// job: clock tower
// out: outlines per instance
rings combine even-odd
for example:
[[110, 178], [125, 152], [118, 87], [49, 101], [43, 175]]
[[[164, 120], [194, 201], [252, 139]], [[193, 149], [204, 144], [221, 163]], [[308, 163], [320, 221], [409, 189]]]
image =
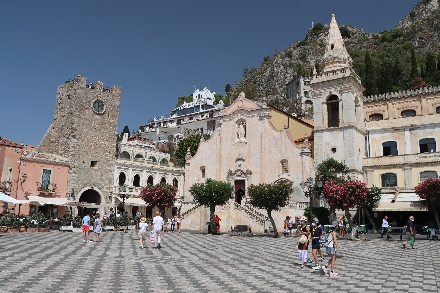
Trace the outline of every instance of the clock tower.
[[315, 71], [311, 83], [313, 100], [314, 118], [314, 152], [315, 164], [319, 164], [323, 161], [332, 158], [345, 164], [350, 169], [349, 174], [352, 179], [362, 180], [362, 160], [365, 154], [365, 129], [363, 105], [363, 94], [364, 88], [359, 77], [351, 68], [352, 60], [346, 49], [334, 15], [332, 15], [325, 53], [321, 61], [321, 71], [318, 75]]
[[104, 87], [103, 83], [98, 81], [95, 85], [87, 83], [86, 77], [78, 76], [72, 81], [68, 81], [58, 87], [53, 121], [38, 147], [38, 151], [61, 156], [69, 160], [68, 189], [68, 194], [71, 200], [91, 203], [102, 204], [110, 201], [109, 196], [113, 183], [114, 162], [116, 149], [116, 137], [119, 113], [121, 89], [115, 86], [109, 89]]

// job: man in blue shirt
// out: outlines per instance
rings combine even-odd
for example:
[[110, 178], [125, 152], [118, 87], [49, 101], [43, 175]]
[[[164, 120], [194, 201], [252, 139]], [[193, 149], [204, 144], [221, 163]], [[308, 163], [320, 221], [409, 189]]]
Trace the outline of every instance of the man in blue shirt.
[[90, 217], [90, 213], [87, 214], [87, 215], [83, 217], [82, 222], [82, 227], [84, 239], [83, 242], [91, 242], [88, 239], [89, 232], [90, 228], [90, 222], [91, 218]]

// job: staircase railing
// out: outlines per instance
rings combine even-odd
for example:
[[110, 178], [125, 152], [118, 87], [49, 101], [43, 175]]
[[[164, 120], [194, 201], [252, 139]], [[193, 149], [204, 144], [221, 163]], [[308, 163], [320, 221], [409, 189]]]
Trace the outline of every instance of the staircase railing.
[[192, 213], [200, 207], [201, 207], [201, 204], [196, 204], [196, 205], [188, 210], [181, 214], [182, 219], [183, 218], [188, 215]]
[[256, 221], [256, 222], [264, 227], [265, 223], [266, 219], [267, 221], [267, 216], [257, 211], [254, 207], [247, 204], [245, 205], [240, 205], [239, 203], [235, 202], [234, 201], [235, 209], [245, 212], [251, 219]]

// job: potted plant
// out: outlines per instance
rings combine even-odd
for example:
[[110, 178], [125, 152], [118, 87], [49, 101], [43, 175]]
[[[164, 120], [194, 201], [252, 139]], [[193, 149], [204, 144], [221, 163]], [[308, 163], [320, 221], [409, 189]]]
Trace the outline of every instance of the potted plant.
[[61, 231], [73, 231], [73, 219], [71, 215], [70, 216], [70, 212], [69, 214], [65, 214], [61, 220], [60, 232]]
[[26, 232], [27, 228], [27, 222], [23, 221], [19, 221], [20, 223], [19, 232]]
[[8, 231], [7, 220], [8, 219], [4, 216], [3, 215], [0, 219], [0, 232], [4, 233]]
[[102, 225], [104, 230], [114, 230], [114, 218], [107, 218], [103, 223]]
[[38, 232], [47, 232], [49, 229], [49, 220], [47, 219], [43, 213], [39, 212], [38, 213], [36, 216], [36, 220], [38, 224]]
[[20, 221], [17, 221], [14, 216], [14, 219], [11, 219], [13, 217], [10, 217], [10, 220], [9, 225], [8, 232], [19, 232], [20, 227], [21, 225]]
[[37, 223], [33, 220], [29, 218], [27, 224], [27, 230], [25, 231], [30, 232], [38, 232], [38, 230]]
[[123, 226], [123, 218], [121, 217], [117, 217], [119, 218], [113, 218], [113, 223], [115, 232], [116, 231], [120, 231], [121, 223]]

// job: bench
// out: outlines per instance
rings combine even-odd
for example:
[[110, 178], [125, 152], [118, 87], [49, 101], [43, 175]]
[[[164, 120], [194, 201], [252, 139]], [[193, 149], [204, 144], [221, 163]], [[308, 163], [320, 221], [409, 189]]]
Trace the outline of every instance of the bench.
[[398, 235], [400, 236], [400, 240], [402, 240], [402, 236], [405, 235], [406, 235], [406, 227], [388, 227], [388, 235]]
[[248, 236], [252, 236], [252, 233], [250, 228], [246, 225], [235, 225], [233, 229], [231, 226], [231, 235], [239, 235]]

